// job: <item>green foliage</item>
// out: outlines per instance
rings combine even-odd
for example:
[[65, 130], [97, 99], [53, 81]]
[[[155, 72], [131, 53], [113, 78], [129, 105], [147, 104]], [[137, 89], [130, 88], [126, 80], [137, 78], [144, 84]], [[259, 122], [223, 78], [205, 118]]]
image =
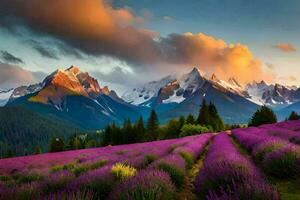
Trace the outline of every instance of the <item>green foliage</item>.
[[43, 116], [38, 113], [20, 106], [7, 106], [3, 107], [0, 107], [0, 158], [6, 157], [10, 157], [18, 155], [26, 155], [35, 153], [35, 149], [38, 145], [44, 153], [48, 151], [49, 143], [52, 137], [57, 137], [65, 139], [80, 130], [66, 123], [57, 120], [53, 118]]
[[111, 169], [111, 173], [114, 175], [117, 180], [124, 180], [131, 177], [136, 175], [137, 171], [134, 167], [129, 166], [122, 163], [117, 163], [113, 165]]
[[23, 174], [20, 173], [16, 174], [12, 176], [16, 183], [19, 184], [30, 183], [34, 181], [37, 181], [42, 179], [42, 176], [41, 175], [36, 173], [30, 174]]
[[204, 98], [202, 105], [200, 109], [199, 114], [197, 121], [198, 124], [204, 126], [211, 126], [214, 132], [215, 130], [216, 132], [224, 130], [224, 124], [220, 116], [219, 115], [217, 110], [214, 104], [211, 101], [208, 106]]
[[135, 125], [134, 128], [136, 133], [137, 141], [141, 141], [144, 140], [145, 136], [145, 134], [146, 130], [144, 125], [144, 121], [142, 117], [141, 116]]
[[157, 168], [160, 170], [167, 172], [170, 176], [173, 182], [177, 188], [181, 188], [184, 182], [185, 176], [185, 172], [177, 167], [165, 162], [162, 162], [158, 164]]
[[196, 122], [196, 121], [193, 115], [191, 114], [189, 114], [186, 119], [186, 122], [184, 123], [189, 124], [195, 124]]
[[158, 157], [154, 154], [147, 154], [146, 156], [145, 154], [144, 163], [145, 167], [146, 166], [150, 164], [156, 160], [157, 158]]
[[215, 106], [211, 101], [208, 108], [209, 110], [209, 124], [206, 124], [212, 126], [213, 130], [216, 131], [220, 131], [224, 130], [224, 124], [220, 116], [219, 115], [217, 110]]
[[186, 166], [187, 169], [191, 169], [194, 163], [194, 159], [192, 154], [188, 152], [184, 151], [182, 151], [178, 154], [185, 160]]
[[41, 154], [42, 152], [42, 150], [40, 146], [35, 147], [35, 151], [34, 149], [35, 154]]
[[211, 128], [209, 127], [207, 127], [199, 125], [186, 124], [181, 128], [181, 132], [179, 136], [182, 137], [193, 135], [194, 135], [202, 133], [211, 132]]
[[205, 99], [203, 99], [201, 108], [200, 109], [199, 114], [197, 119], [197, 123], [201, 125], [208, 125], [209, 123], [209, 117], [210, 119], [209, 112], [209, 108], [206, 103]]
[[158, 137], [159, 123], [157, 114], [156, 114], [155, 110], [152, 109], [151, 114], [150, 112], [150, 116], [147, 122], [147, 135], [150, 140]]
[[258, 126], [264, 124], [276, 123], [277, 122], [277, 118], [275, 114], [271, 109], [266, 106], [262, 106], [254, 113], [249, 123], [249, 126]]
[[213, 103], [207, 105], [204, 99], [203, 101], [203, 105], [200, 110], [199, 116], [197, 120], [194, 119], [193, 115], [190, 114], [186, 119], [183, 115], [177, 119], [171, 119], [166, 125], [160, 126], [159, 124], [158, 117], [155, 111], [156, 110], [152, 110], [149, 117], [147, 121], [147, 128], [144, 127], [144, 122], [141, 116], [134, 126], [129, 119], [125, 120], [123, 126], [121, 127], [116, 126], [115, 123], [107, 126], [103, 132], [103, 137], [102, 145], [113, 145], [126, 144], [164, 139], [176, 138], [191, 135], [207, 132], [219, 131], [224, 130], [224, 125], [222, 120], [218, 114], [217, 110]]
[[300, 119], [300, 115], [299, 115], [294, 111], [293, 110], [288, 118], [288, 120], [299, 120]]
[[263, 162], [263, 169], [264, 169], [266, 173], [273, 175], [278, 178], [287, 179], [297, 174], [299, 175], [300, 171], [299, 172], [300, 169], [298, 165], [299, 154], [295, 151], [288, 151], [290, 152], [285, 152], [282, 156], [274, 157], [271, 158], [273, 159], [265, 159]]
[[181, 120], [171, 119], [168, 124], [166, 128], [166, 134], [164, 138], [165, 139], [178, 138], [181, 131], [181, 129], [184, 124], [184, 118], [181, 118]]
[[50, 152], [58, 152], [63, 151], [65, 147], [63, 139], [59, 138], [53, 138], [51, 141], [50, 148]]

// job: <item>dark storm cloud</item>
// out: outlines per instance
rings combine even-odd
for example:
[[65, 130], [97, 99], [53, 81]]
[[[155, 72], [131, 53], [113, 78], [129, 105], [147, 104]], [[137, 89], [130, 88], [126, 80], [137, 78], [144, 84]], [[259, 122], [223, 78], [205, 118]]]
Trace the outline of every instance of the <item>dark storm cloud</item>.
[[13, 64], [24, 64], [24, 61], [20, 58], [17, 57], [6, 51], [1, 51], [0, 53], [0, 57], [4, 60], [2, 61]]

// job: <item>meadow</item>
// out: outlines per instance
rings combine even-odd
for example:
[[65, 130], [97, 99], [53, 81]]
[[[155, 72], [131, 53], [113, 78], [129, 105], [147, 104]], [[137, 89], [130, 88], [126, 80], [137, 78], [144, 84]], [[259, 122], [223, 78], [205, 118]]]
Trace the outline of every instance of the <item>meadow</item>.
[[60, 199], [71, 200], [108, 199], [115, 200], [119, 199], [130, 200], [206, 199], [211, 200], [259, 200], [300, 199], [300, 121], [288, 121], [274, 124], [263, 125], [259, 127], [252, 127], [217, 133], [207, 133], [174, 139], [125, 145], [86, 149], [11, 158], [0, 160], [0, 199], [15, 199], [19, 200], [35, 199], [56, 200]]

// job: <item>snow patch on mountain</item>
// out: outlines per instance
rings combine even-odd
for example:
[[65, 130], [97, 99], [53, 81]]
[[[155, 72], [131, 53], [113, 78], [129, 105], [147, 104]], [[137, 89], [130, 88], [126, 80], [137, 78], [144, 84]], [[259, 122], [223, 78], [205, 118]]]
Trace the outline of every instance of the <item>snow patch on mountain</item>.
[[14, 90], [15, 89], [9, 89], [11, 90], [0, 91], [0, 106], [5, 106], [8, 101]]
[[163, 87], [170, 83], [176, 79], [176, 77], [175, 75], [172, 75], [165, 77], [160, 80], [156, 81], [153, 81], [145, 84], [140, 87], [134, 88], [131, 90], [127, 91], [122, 95], [122, 99], [129, 103], [136, 105], [142, 104], [158, 94], [159, 90]]

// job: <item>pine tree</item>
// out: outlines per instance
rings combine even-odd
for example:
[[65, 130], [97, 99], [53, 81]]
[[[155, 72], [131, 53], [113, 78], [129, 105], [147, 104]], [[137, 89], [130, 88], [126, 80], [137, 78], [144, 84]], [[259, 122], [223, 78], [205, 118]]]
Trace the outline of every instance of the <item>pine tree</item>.
[[208, 125], [209, 123], [209, 117], [210, 119], [209, 113], [209, 109], [206, 103], [205, 99], [203, 99], [201, 109], [200, 107], [199, 115], [197, 119], [197, 123], [200, 125]]
[[144, 121], [142, 117], [141, 116], [135, 125], [135, 130], [137, 137], [137, 141], [141, 141], [145, 140], [145, 132]]
[[195, 124], [195, 120], [192, 114], [189, 114], [186, 119], [186, 124]]
[[183, 125], [182, 123], [182, 126], [180, 121], [175, 119], [171, 119], [168, 123], [166, 132], [165, 139], [175, 138], [179, 137], [180, 131], [181, 133], [181, 128]]
[[[179, 124], [181, 130], [181, 127], [185, 124], [186, 120], [184, 116], [181, 116], [178, 121], [179, 121]], [[179, 132], [180, 132], [180, 131], [179, 130]]]
[[123, 139], [123, 143], [131, 143], [135, 142], [135, 134], [133, 130], [132, 124], [130, 119], [129, 118], [125, 120], [124, 123], [122, 130]]
[[264, 105], [265, 106], [260, 107], [253, 115], [249, 123], [249, 126], [258, 126], [264, 124], [276, 123], [277, 122], [277, 118], [275, 114], [271, 109]]
[[210, 102], [209, 107], [209, 123], [208, 125], [212, 126], [213, 130], [216, 131], [220, 131], [224, 129], [224, 124], [220, 116], [219, 115], [217, 110], [215, 106], [212, 102]]
[[114, 122], [111, 126], [111, 144], [114, 145], [124, 144], [124, 135], [123, 135], [121, 130], [120, 127], [116, 126], [116, 125]]
[[299, 120], [300, 119], [300, 115], [299, 115], [294, 111], [293, 110], [288, 118], [288, 120]]
[[152, 109], [150, 116], [147, 123], [147, 132], [149, 139], [151, 139], [152, 140], [157, 138], [158, 136], [159, 123], [157, 115], [154, 109]]
[[107, 125], [103, 133], [104, 136], [103, 137], [102, 145], [108, 145], [112, 143], [112, 129], [110, 124], [108, 125]]

